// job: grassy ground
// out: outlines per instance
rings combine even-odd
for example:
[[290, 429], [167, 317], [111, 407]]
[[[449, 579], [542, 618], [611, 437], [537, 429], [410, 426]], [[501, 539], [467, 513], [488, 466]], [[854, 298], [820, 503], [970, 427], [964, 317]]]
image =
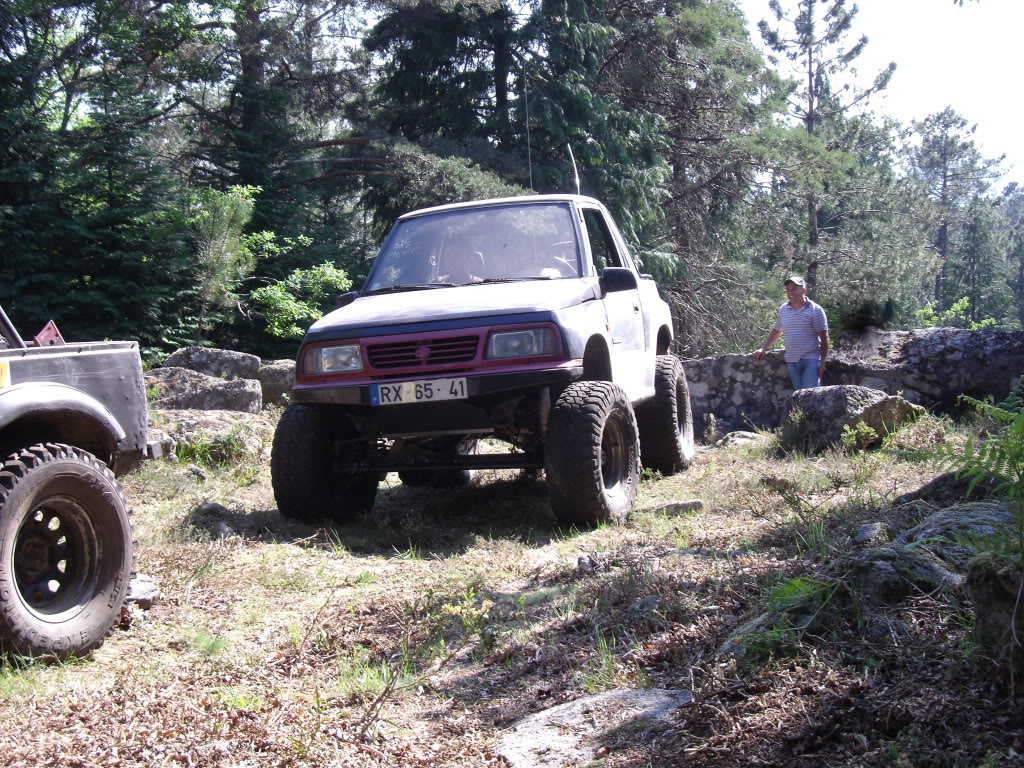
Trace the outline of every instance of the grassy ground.
[[[254, 461], [204, 469], [205, 480], [182, 464], [152, 462], [124, 483], [137, 513], [138, 570], [155, 578], [165, 598], [149, 611], [134, 609], [103, 647], [87, 660], [61, 664], [5, 662], [0, 668], [0, 765], [128, 766], [501, 766], [493, 751], [496, 740], [518, 717], [591, 693], [624, 686], [693, 689], [695, 700], [660, 732], [617, 732], [593, 766], [940, 766], [1019, 765], [1024, 753], [1024, 711], [1003, 680], [993, 681], [970, 644], [971, 610], [957, 595], [920, 594], [887, 610], [880, 625], [838, 615], [814, 634], [765, 630], [748, 641], [742, 658], [716, 657], [716, 649], [737, 626], [813, 579], [850, 546], [850, 534], [863, 522], [924, 513], [893, 510], [892, 499], [932, 478], [928, 468], [875, 453], [780, 457], [769, 435], [750, 447], [702, 448], [692, 469], [672, 479], [644, 475], [637, 512], [627, 524], [584, 531], [559, 529], [550, 515], [544, 482], [510, 473], [488, 473], [475, 487], [449, 492], [406, 488], [390, 475], [371, 517], [340, 527], [317, 528], [285, 521], [276, 512], [266, 467]], [[905, 445], [921, 445], [956, 433], [949, 423], [927, 417], [899, 437]], [[702, 499], [703, 510], [676, 516], [650, 510], [662, 501]], [[192, 512], [201, 502], [220, 502], [229, 512], [215, 519]]]

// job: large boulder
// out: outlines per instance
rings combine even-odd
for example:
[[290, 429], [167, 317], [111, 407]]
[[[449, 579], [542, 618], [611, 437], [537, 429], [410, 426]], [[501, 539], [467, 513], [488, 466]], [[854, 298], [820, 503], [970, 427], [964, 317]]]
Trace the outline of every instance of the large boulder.
[[164, 448], [164, 455], [170, 458], [180, 454], [185, 460], [201, 456], [215, 463], [228, 463], [248, 459], [263, 459], [271, 442], [277, 418], [265, 413], [254, 414], [225, 410], [154, 410], [150, 412], [149, 429], [150, 439], [159, 440]]
[[[978, 331], [944, 328], [909, 331], [885, 331], [869, 328], [859, 333], [844, 333], [838, 347], [830, 354], [822, 383], [826, 385], [856, 385], [875, 389], [920, 405], [945, 411], [954, 406], [960, 393], [980, 398], [990, 394], [999, 402], [1009, 393], [1013, 380], [1024, 372], [1024, 332]], [[756, 363], [746, 354], [732, 354], [686, 361], [685, 368], [689, 383], [695, 424], [701, 429], [712, 415], [722, 433], [752, 427], [771, 429], [780, 426], [787, 413], [788, 395], [793, 392], [782, 351], [772, 351]]]
[[785, 406], [792, 391], [787, 367], [779, 350], [768, 353], [760, 362], [754, 362], [749, 355], [731, 354], [718, 357], [687, 361], [684, 365], [688, 383], [694, 422], [700, 432], [706, 432], [712, 416], [724, 432], [747, 429], [752, 426], [759, 428], [774, 428], [780, 424], [785, 414]]
[[841, 443], [845, 426], [854, 429], [861, 422], [875, 432], [875, 436], [872, 440], [867, 433], [860, 433], [869, 437], [861, 441], [860, 447], [869, 447], [905, 421], [925, 412], [923, 408], [912, 404], [900, 397], [888, 395], [883, 392], [859, 386], [847, 385], [810, 388], [793, 392], [791, 405], [783, 426], [781, 442], [784, 448], [793, 448], [813, 453]]
[[261, 386], [264, 405], [288, 405], [287, 396], [294, 383], [296, 364], [294, 360], [266, 360], [261, 364], [256, 377], [259, 381]]
[[604, 692], [566, 703], [524, 717], [507, 730], [497, 744], [495, 750], [512, 768], [535, 768], [591, 765], [617, 746], [617, 740], [624, 733], [651, 733], [670, 726], [674, 710], [693, 702], [693, 693], [687, 690], [646, 689], [642, 690], [616, 690]]
[[191, 370], [177, 367], [163, 367], [146, 372], [145, 381], [147, 389], [157, 388], [159, 395], [152, 402], [155, 408], [174, 409], [225, 410], [259, 413], [262, 407], [262, 395], [260, 383], [254, 379], [239, 379], [228, 381]]
[[1021, 606], [1021, 593], [1024, 580], [1024, 569], [1021, 565], [991, 553], [983, 553], [971, 562], [966, 581], [966, 588], [975, 612], [975, 621], [973, 630], [974, 640], [983, 651], [982, 658], [986, 658], [998, 665], [1016, 669], [1018, 675], [1024, 671], [1024, 610]]
[[959, 395], [965, 394], [978, 398], [990, 395], [1001, 401], [1008, 393], [1014, 381], [1024, 370], [1024, 331], [1005, 332], [988, 330], [973, 331], [951, 328], [933, 328], [908, 331], [884, 331], [869, 327], [859, 334], [847, 336], [829, 360], [827, 382], [831, 384], [860, 384], [892, 394], [901, 393], [905, 399], [924, 405], [947, 409], [955, 405]]
[[261, 363], [260, 358], [250, 354], [229, 350], [192, 346], [176, 350], [164, 363], [163, 368], [183, 368], [226, 380], [245, 379], [256, 379]]

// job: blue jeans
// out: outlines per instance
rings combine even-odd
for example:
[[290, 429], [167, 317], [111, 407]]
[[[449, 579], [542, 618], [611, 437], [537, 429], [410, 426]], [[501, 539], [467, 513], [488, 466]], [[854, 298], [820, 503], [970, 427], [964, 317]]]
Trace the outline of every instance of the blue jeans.
[[795, 390], [820, 386], [819, 376], [820, 362], [819, 358], [808, 358], [795, 362], [786, 362], [794, 389]]

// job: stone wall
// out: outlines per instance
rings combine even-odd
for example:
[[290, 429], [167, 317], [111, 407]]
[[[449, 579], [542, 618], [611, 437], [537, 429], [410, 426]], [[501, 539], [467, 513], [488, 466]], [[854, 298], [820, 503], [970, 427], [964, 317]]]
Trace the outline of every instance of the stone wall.
[[[908, 331], [886, 331], [870, 328], [859, 334], [847, 334], [830, 355], [822, 385], [852, 384], [876, 389], [892, 395], [901, 394], [907, 401], [942, 411], [952, 408], [961, 393], [981, 398], [989, 394], [999, 400], [1007, 395], [1015, 379], [1024, 374], [1024, 332], [972, 331], [945, 328]], [[690, 388], [695, 427], [699, 437], [704, 433], [707, 414], [712, 414], [724, 430], [779, 427], [787, 413], [792, 389], [781, 351], [772, 351], [758, 364], [747, 355], [728, 355], [684, 362]]]

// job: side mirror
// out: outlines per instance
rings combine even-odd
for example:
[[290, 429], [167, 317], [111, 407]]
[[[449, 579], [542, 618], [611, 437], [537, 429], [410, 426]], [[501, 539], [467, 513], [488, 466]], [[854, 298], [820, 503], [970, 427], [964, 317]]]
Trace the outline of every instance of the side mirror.
[[335, 308], [338, 309], [345, 307], [354, 302], [359, 295], [358, 291], [351, 291], [342, 294], [337, 297], [335, 303]]
[[638, 289], [638, 282], [635, 274], [632, 270], [622, 267], [608, 267], [603, 270], [601, 276], [601, 282], [604, 292], [607, 293]]

